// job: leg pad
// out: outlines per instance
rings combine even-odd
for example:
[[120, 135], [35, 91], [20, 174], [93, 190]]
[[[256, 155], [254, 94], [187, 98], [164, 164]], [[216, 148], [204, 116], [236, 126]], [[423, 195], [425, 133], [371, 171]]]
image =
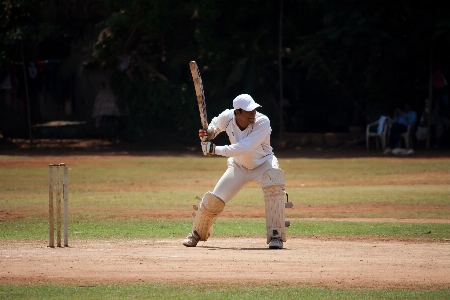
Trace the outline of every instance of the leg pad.
[[196, 233], [200, 237], [200, 241], [206, 241], [212, 233], [213, 225], [217, 218], [219, 214], [223, 211], [225, 204], [222, 200], [210, 192], [206, 192], [204, 196], [198, 207], [198, 209], [195, 215], [192, 231]]
[[285, 183], [284, 172], [280, 169], [269, 169], [263, 174], [262, 181], [262, 186], [265, 203], [266, 220], [267, 240], [268, 245], [272, 238], [279, 238], [284, 242], [287, 240], [285, 227], [290, 225], [290, 221], [285, 221], [285, 207], [292, 207], [292, 203], [286, 205], [284, 202], [285, 194]]

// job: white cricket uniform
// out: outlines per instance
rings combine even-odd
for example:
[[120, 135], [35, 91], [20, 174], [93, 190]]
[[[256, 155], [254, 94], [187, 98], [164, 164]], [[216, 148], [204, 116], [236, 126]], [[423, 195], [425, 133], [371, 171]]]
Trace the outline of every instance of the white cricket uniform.
[[270, 136], [271, 132], [270, 121], [268, 117], [256, 111], [255, 123], [249, 125], [245, 130], [241, 130], [236, 123], [234, 112], [232, 109], [227, 109], [212, 120], [209, 125], [208, 129], [214, 129], [216, 134], [225, 131], [229, 138], [231, 145], [221, 146], [216, 146], [215, 151], [216, 154], [228, 157], [227, 163], [228, 167], [214, 188], [213, 194], [221, 199], [226, 203], [239, 192], [246, 183], [250, 181], [255, 181], [261, 183], [261, 178], [265, 171], [272, 168], [279, 168], [278, 161], [274, 155], [270, 143]]

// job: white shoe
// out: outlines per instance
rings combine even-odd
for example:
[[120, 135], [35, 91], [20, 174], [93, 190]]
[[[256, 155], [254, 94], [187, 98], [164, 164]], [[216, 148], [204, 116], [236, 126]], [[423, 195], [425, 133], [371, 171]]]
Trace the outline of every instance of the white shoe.
[[269, 244], [269, 248], [272, 249], [282, 249], [283, 247], [283, 243], [281, 239], [277, 238], [272, 238]]
[[200, 237], [195, 233], [197, 232], [193, 232], [189, 234], [183, 242], [183, 245], [187, 247], [195, 247], [200, 239]]

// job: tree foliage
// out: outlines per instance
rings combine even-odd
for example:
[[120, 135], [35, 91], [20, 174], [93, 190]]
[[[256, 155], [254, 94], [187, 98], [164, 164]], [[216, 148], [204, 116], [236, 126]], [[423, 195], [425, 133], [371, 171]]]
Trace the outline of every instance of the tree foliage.
[[48, 23], [42, 22], [39, 17], [39, 13], [41, 9], [41, 3], [37, 0], [20, 0], [16, 1], [1, 1], [0, 24], [0, 41], [2, 46], [0, 50], [0, 65], [4, 74], [11, 60], [21, 61], [20, 53], [17, 49], [17, 42], [20, 41], [29, 39], [36, 40], [42, 35], [42, 32], [48, 29]]
[[442, 50], [449, 51], [449, 15], [431, 3], [424, 1], [368, 1], [346, 0], [340, 1], [310, 0], [311, 5], [323, 11], [323, 27], [310, 35], [301, 36], [292, 59], [299, 62], [308, 69], [308, 76], [326, 78], [340, 98], [359, 99], [388, 104], [397, 105], [399, 101], [411, 101], [417, 104], [428, 96], [428, 81], [430, 58], [430, 51], [436, 53], [437, 64], [448, 65], [447, 55], [442, 56]]
[[[231, 105], [232, 98], [241, 93], [250, 93], [263, 106], [262, 111], [271, 117], [274, 129], [280, 125], [279, 110], [284, 107], [285, 131], [304, 131], [311, 104], [323, 96], [332, 99], [322, 102], [330, 106], [327, 113], [336, 114], [335, 106], [345, 109], [355, 106], [362, 110], [367, 102], [383, 105], [389, 111], [398, 101], [411, 100], [418, 111], [427, 95], [430, 58], [431, 52], [435, 63], [449, 68], [450, 21], [444, 9], [428, 1], [300, 0], [256, 0], [250, 1], [190, 0], [90, 0], [64, 1], [10, 0], [1, 2], [3, 10], [0, 16], [3, 63], [9, 61], [16, 51], [10, 47], [16, 40], [41, 41], [47, 38], [69, 37], [73, 41], [82, 39], [86, 21], [94, 22], [104, 30], [92, 50], [92, 58], [99, 68], [111, 71], [111, 85], [121, 101], [121, 105], [129, 110], [128, 122], [143, 132], [147, 138], [170, 127], [172, 132], [193, 132], [200, 125], [188, 63], [195, 59], [201, 68], [207, 100], [208, 114], [212, 116]], [[280, 83], [278, 74], [279, 54], [282, 53], [283, 87], [285, 99], [279, 99]], [[118, 64], [128, 62], [125, 69], [119, 69]]]

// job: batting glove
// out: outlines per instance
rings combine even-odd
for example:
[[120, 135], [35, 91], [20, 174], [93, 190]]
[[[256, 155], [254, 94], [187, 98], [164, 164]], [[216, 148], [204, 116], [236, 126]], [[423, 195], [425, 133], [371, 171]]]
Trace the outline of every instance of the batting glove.
[[203, 129], [199, 129], [199, 135], [200, 139], [202, 142], [206, 142], [206, 141], [214, 139], [215, 135], [215, 130], [213, 129], [209, 129], [207, 130]]
[[201, 142], [201, 144], [202, 150], [205, 156], [211, 156], [215, 155], [215, 145], [213, 143], [209, 142]]
[[206, 130], [202, 129], [199, 130], [199, 135], [200, 139], [202, 142], [206, 142], [208, 139], [208, 134]]

